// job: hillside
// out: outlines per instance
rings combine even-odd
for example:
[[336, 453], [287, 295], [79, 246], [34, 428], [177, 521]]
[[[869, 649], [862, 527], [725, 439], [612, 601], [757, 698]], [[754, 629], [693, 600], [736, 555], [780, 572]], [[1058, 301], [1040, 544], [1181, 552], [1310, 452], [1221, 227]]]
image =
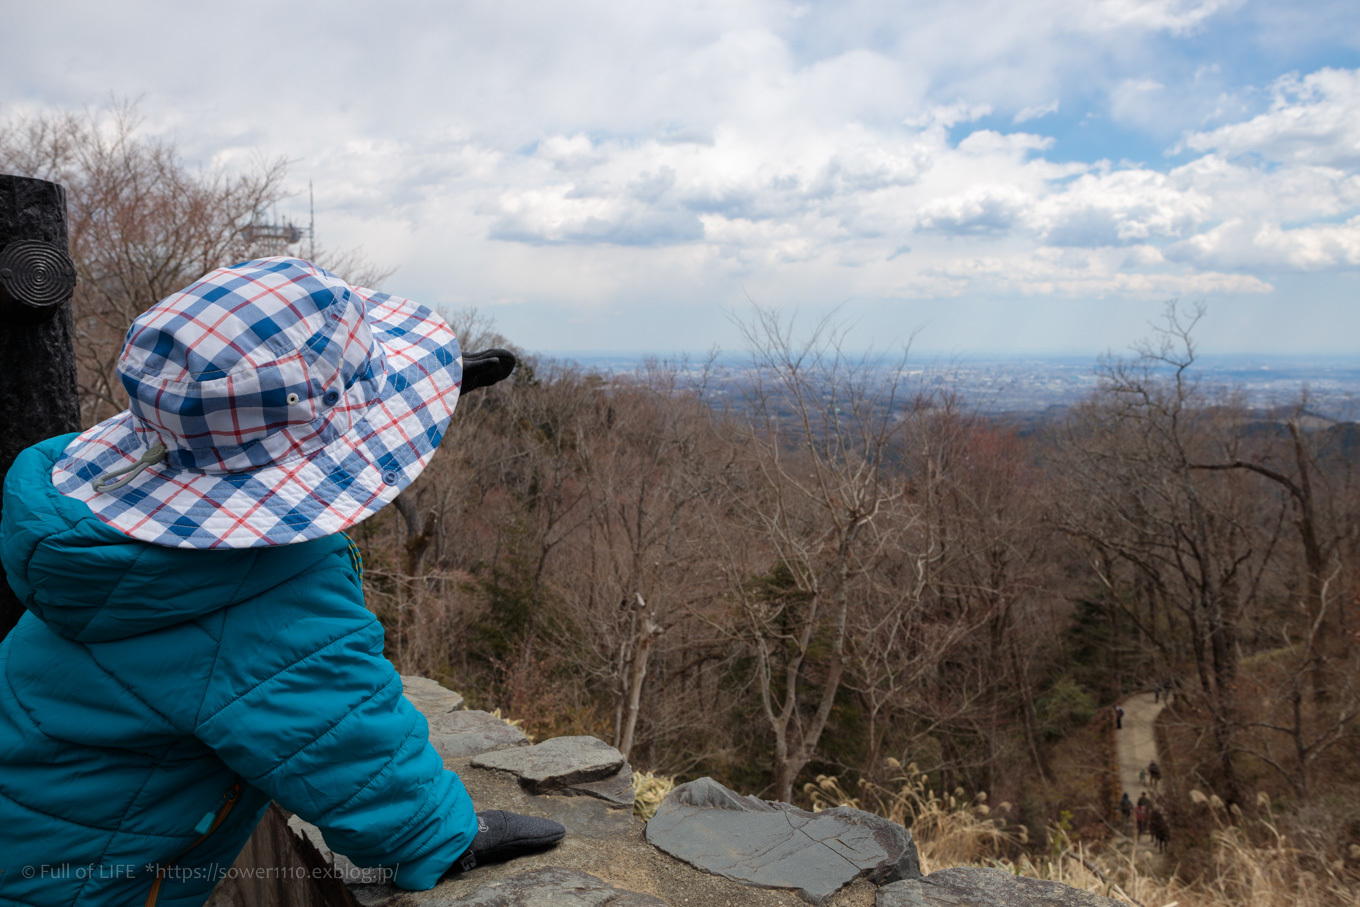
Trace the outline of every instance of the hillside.
[[[1099, 780], [1109, 707], [1129, 694], [1177, 677], [1188, 728], [1203, 745], [1188, 781], [1257, 822], [1251, 750], [1265, 747], [1286, 775], [1293, 763], [1289, 677], [1300, 683], [1302, 720], [1336, 729], [1301, 757], [1308, 766], [1357, 758], [1356, 599], [1352, 428], [1318, 418], [1305, 401], [1273, 412], [1240, 407], [1235, 396], [1168, 379], [1134, 361], [1111, 364], [1083, 402], [1024, 430], [970, 410], [958, 396], [883, 383], [880, 373], [820, 351], [773, 349], [743, 380], [741, 406], [718, 400], [691, 372], [655, 363], [632, 376], [591, 374], [531, 357], [511, 381], [465, 400], [433, 465], [393, 508], [359, 527], [370, 604], [388, 627], [389, 656], [404, 669], [444, 679], [478, 706], [520, 716], [535, 737], [592, 734], [622, 749], [634, 765], [685, 781], [707, 775], [740, 792], [812, 806], [808, 786], [831, 776], [852, 796], [899, 787], [897, 766], [915, 764], [933, 791], [986, 792], [1014, 833], [995, 858], [1032, 860], [1059, 831], [1084, 848], [1112, 838], [1116, 801]], [[1306, 858], [1350, 877], [1358, 865], [1349, 850], [1353, 808], [1315, 809], [1323, 798], [1353, 802], [1342, 776], [1312, 770], [1307, 795], [1282, 805], [1307, 827]], [[1257, 653], [1278, 650], [1287, 639], [1268, 714], [1247, 709], [1251, 692], [1236, 679]], [[1173, 826], [1167, 865], [1196, 878], [1185, 858], [1194, 841]]]

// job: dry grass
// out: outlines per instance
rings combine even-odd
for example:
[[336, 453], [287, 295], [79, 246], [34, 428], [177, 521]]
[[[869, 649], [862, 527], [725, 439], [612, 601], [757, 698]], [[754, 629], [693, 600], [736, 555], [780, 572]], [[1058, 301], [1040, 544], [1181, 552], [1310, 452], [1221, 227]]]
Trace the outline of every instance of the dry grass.
[[529, 744], [533, 745], [536, 741], [535, 736], [524, 729], [524, 723], [523, 719], [513, 719], [502, 715], [499, 707], [490, 712], [492, 717], [496, 718], [525, 734]]
[[[1029, 841], [1027, 830], [1019, 826], [1013, 827], [1003, 818], [993, 817], [985, 792], [968, 797], [961, 788], [948, 795], [940, 795], [930, 788], [926, 776], [912, 764], [903, 769], [898, 761], [890, 759], [887, 764], [897, 773], [895, 789], [861, 781], [858, 797], [848, 795], [834, 776], [820, 776], [815, 784], [806, 784], [804, 790], [816, 810], [841, 805], [847, 805], [883, 816], [913, 829], [924, 871], [952, 866], [984, 863], [988, 865], [1010, 853], [1019, 852]], [[999, 805], [999, 812], [1010, 812], [1010, 804]]]
[[1261, 818], [1249, 819], [1217, 799], [1193, 792], [1194, 808], [1206, 811], [1213, 827], [1208, 863], [1191, 883], [1176, 878], [1175, 870], [1160, 874], [1143, 858], [1103, 845], [1093, 850], [1072, 838], [1067, 818], [1047, 828], [1044, 850], [1025, 849], [1029, 843], [1024, 827], [1012, 826], [1004, 816], [1011, 808], [1003, 802], [993, 812], [982, 793], [968, 797], [960, 789], [946, 795], [935, 792], [915, 765], [905, 766], [889, 761], [896, 774], [892, 788], [861, 782], [857, 796], [850, 795], [834, 777], [824, 776], [804, 787], [816, 810], [844, 804], [873, 812], [910, 827], [919, 849], [923, 870], [969, 865], [998, 868], [1023, 876], [1056, 881], [1142, 907], [1360, 907], [1360, 878], [1340, 860], [1297, 847], [1282, 833], [1263, 796]]
[[674, 777], [659, 776], [650, 771], [646, 772], [635, 772], [633, 774], [633, 787], [635, 793], [634, 814], [646, 821], [652, 818], [664, 797], [675, 787]]

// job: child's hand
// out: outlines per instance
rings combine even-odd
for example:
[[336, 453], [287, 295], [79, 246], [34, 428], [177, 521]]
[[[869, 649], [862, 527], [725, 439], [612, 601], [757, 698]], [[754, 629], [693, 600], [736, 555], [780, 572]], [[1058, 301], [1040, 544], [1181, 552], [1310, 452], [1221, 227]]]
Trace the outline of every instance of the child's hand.
[[479, 352], [463, 354], [463, 374], [460, 394], [464, 395], [475, 389], [497, 383], [510, 375], [517, 364], [515, 355], [504, 349], [493, 348]]
[[550, 847], [565, 837], [565, 827], [555, 821], [498, 810], [488, 810], [477, 813], [478, 832], [469, 848], [451, 869], [465, 871], [482, 864], [507, 860]]

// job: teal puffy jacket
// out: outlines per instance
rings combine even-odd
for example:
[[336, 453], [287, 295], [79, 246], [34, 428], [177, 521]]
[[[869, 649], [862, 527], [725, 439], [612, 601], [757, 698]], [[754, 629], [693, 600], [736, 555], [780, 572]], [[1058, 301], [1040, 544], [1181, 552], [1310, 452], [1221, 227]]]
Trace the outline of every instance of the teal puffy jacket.
[[159, 547], [131, 539], [101, 522], [83, 503], [60, 495], [49, 480], [54, 461], [73, 435], [30, 447], [18, 457], [5, 480], [0, 550], [7, 579], [28, 611], [0, 646], [0, 905], [200, 905], [237, 855], [271, 799], [321, 828], [330, 847], [362, 866], [390, 867], [397, 886], [429, 889], [468, 847], [478, 827], [470, 797], [428, 741], [427, 722], [402, 695], [401, 679], [382, 654], [384, 630], [363, 604], [361, 581], [343, 534], [278, 548], [202, 551]]

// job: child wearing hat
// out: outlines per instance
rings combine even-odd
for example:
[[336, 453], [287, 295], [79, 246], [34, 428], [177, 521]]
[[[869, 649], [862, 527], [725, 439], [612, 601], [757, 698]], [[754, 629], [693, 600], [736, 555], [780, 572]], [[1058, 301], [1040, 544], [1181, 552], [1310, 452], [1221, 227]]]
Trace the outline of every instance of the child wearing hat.
[[427, 723], [403, 696], [400, 678], [383, 655], [383, 629], [364, 604], [358, 553], [343, 532], [391, 502], [425, 468], [444, 433], [460, 392], [464, 366], [452, 331], [433, 311], [404, 299], [354, 286], [302, 260], [274, 257], [216, 270], [137, 317], [126, 338], [117, 369], [130, 398], [127, 410], [76, 436], [54, 438], [22, 452], [5, 479], [0, 545], [6, 577], [28, 611], [0, 646], [0, 904], [202, 904], [241, 849], [271, 799], [320, 828], [331, 848], [364, 867], [386, 867], [400, 888], [429, 889], [447, 871], [552, 845], [565, 833], [556, 822], [498, 811], [477, 813], [463, 785], [429, 743]]

